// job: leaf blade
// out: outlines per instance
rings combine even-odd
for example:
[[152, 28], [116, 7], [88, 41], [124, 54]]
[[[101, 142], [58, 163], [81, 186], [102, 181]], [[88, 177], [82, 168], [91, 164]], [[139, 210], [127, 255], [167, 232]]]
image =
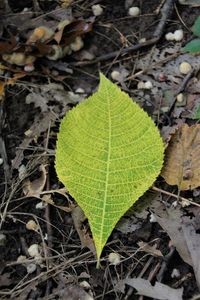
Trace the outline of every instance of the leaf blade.
[[[66, 186], [85, 213], [88, 219], [96, 246], [97, 256], [98, 261], [109, 236], [119, 219], [128, 209], [152, 184], [158, 175], [162, 166], [163, 154], [163, 144], [158, 131], [152, 120], [136, 103], [132, 102], [131, 98], [101, 74], [100, 79], [100, 86], [98, 92], [94, 94], [71, 111], [68, 114], [62, 121], [58, 138], [56, 156], [56, 168], [59, 178]], [[68, 143], [66, 143], [66, 131], [68, 135]], [[68, 171], [68, 176], [64, 173]], [[65, 158], [68, 154], [69, 158]]]
[[195, 39], [191, 41], [186, 44], [182, 49], [183, 52], [188, 52], [194, 54], [198, 54], [200, 51], [200, 39]]

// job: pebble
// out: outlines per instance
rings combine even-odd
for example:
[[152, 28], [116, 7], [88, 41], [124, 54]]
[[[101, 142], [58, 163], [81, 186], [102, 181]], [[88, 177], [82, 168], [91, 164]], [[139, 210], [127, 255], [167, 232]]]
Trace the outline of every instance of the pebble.
[[33, 64], [28, 64], [24, 66], [24, 71], [26, 72], [30, 72], [34, 71], [35, 68]]
[[180, 271], [178, 269], [174, 268], [172, 271], [171, 276], [171, 278], [176, 278], [180, 277]]
[[86, 289], [91, 289], [91, 287], [89, 283], [85, 280], [81, 282], [80, 283], [79, 285], [83, 288]]
[[144, 88], [147, 89], [152, 89], [153, 87], [152, 82], [151, 81], [147, 81], [146, 83], [145, 81]]
[[150, 219], [150, 223], [156, 223], [157, 221], [155, 215], [152, 213], [151, 212]]
[[134, 16], [135, 17], [139, 15], [140, 15], [140, 8], [138, 7], [130, 7], [128, 11], [128, 13], [130, 16]]
[[37, 268], [36, 264], [31, 263], [27, 265], [26, 270], [27, 268], [27, 273], [30, 274], [34, 273], [35, 272]]
[[180, 73], [185, 75], [189, 73], [190, 72], [192, 68], [190, 64], [187, 62], [182, 62], [179, 67]]
[[174, 41], [174, 34], [171, 32], [170, 32], [165, 35], [165, 39], [168, 41]]
[[39, 245], [37, 244], [32, 244], [27, 250], [30, 256], [33, 257], [39, 257], [40, 256], [39, 249]]
[[100, 16], [103, 12], [103, 7], [102, 9], [101, 5], [97, 4], [92, 6], [92, 11], [95, 17], [96, 16]]
[[174, 37], [175, 41], [181, 41], [183, 38], [183, 31], [181, 28], [180, 30], [176, 30], [174, 33]]
[[26, 224], [26, 228], [29, 230], [37, 231], [38, 230], [38, 226], [34, 220], [29, 220]]
[[181, 94], [178, 94], [176, 98], [177, 102], [182, 103], [184, 99], [184, 97], [183, 93], [179, 93]]
[[141, 44], [146, 42], [146, 38], [141, 38], [139, 41], [140, 45]]
[[116, 81], [120, 81], [121, 77], [121, 73], [119, 71], [115, 70], [113, 72], [112, 70], [111, 77], [112, 79]]
[[40, 201], [42, 202], [37, 203], [35, 207], [37, 209], [44, 209], [48, 204], [46, 202]]
[[118, 265], [120, 262], [120, 255], [114, 252], [111, 252], [108, 257], [108, 261], [113, 265]]
[[183, 38], [183, 30], [181, 29], [177, 30], [173, 33], [171, 32], [170, 32], [165, 35], [165, 39], [169, 41], [181, 41]]

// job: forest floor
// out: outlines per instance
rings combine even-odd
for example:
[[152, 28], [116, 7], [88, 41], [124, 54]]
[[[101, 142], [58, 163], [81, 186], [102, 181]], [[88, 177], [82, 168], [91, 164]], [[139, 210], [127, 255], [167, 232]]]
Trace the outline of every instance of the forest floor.
[[[192, 137], [179, 129], [185, 124], [197, 126], [200, 115], [200, 88], [199, 79], [200, 57], [181, 52], [182, 47], [194, 37], [191, 28], [200, 13], [200, 1], [138, 0], [101, 0], [97, 1], [81, 0], [61, 1], [39, 0], [15, 1], [0, 1], [0, 97], [0, 197], [1, 201], [0, 226], [0, 299], [33, 300], [61, 299], [66, 300], [91, 299], [166, 299], [170, 300], [193, 299], [200, 299], [200, 217], [200, 181], [182, 189], [176, 185], [167, 184], [167, 180], [160, 176], [154, 185], [120, 221], [110, 237], [101, 257], [101, 267], [97, 271], [92, 239], [88, 223], [75, 201], [67, 192], [57, 177], [54, 164], [56, 141], [61, 119], [71, 108], [98, 89], [100, 71], [113, 81], [142, 107], [156, 123], [167, 146], [176, 131], [187, 140]], [[181, 180], [189, 181], [193, 176], [193, 168], [200, 169], [198, 157], [200, 153], [198, 148], [195, 153], [196, 161]], [[182, 29], [183, 35], [178, 41], [165, 39], [165, 34]], [[192, 69], [184, 73], [179, 70], [181, 62], [187, 62]], [[138, 16], [131, 16], [128, 11], [132, 6], [140, 8]], [[94, 9], [93, 5], [101, 5], [102, 12], [95, 16]], [[53, 47], [59, 44], [66, 49], [67, 55]], [[117, 254], [116, 264], [111, 261], [109, 253]], [[65, 20], [70, 20], [72, 24], [66, 25]], [[57, 24], [65, 24], [64, 30]], [[178, 166], [174, 159], [174, 169]], [[44, 31], [48, 37], [44, 39]]]

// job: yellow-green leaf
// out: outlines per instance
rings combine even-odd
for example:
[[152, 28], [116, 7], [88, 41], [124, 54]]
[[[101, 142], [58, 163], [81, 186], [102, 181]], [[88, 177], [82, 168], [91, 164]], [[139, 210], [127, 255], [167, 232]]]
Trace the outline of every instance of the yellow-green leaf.
[[100, 77], [100, 85], [97, 92], [71, 110], [62, 120], [58, 137], [56, 155], [56, 170], [59, 178], [73, 197], [83, 210], [89, 222], [96, 248], [98, 263], [100, 256], [110, 234], [121, 217], [133, 204], [153, 183], [160, 172], [163, 161], [163, 143], [158, 130], [151, 118], [125, 93], [121, 91], [118, 87], [101, 74]]

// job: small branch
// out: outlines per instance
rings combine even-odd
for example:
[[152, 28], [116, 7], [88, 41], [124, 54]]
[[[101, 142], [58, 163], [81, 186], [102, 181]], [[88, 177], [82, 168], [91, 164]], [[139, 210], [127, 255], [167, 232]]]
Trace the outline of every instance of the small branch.
[[200, 207], [200, 204], [199, 204], [188, 199], [174, 194], [164, 190], [156, 187], [154, 186], [153, 185], [152, 190], [153, 190], [169, 196], [177, 199], [177, 201], [180, 200], [187, 203], [191, 205], [196, 205], [194, 206]]

